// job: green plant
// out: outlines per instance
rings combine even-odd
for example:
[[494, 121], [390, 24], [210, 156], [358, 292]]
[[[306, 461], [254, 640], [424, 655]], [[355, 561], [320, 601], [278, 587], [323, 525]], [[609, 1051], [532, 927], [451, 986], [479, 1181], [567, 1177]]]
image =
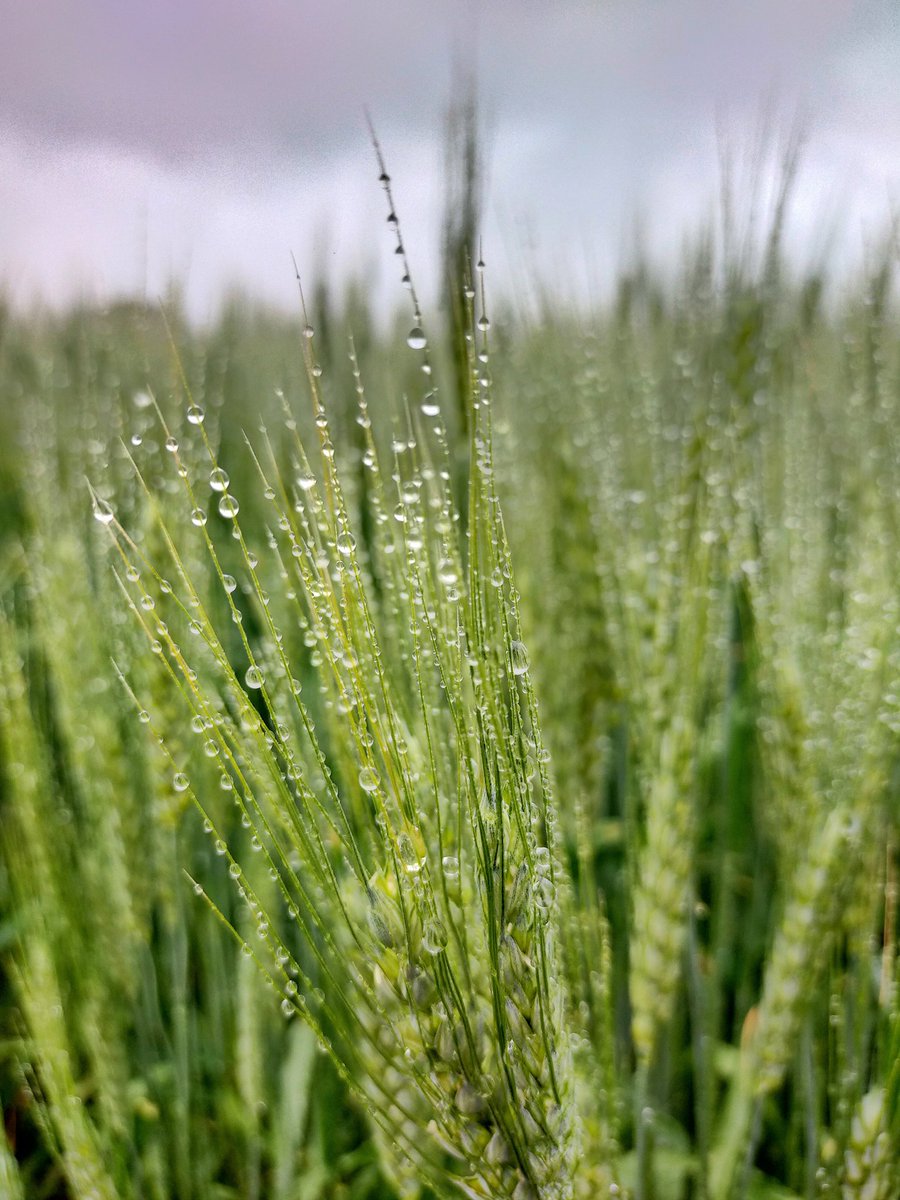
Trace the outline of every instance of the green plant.
[[[455, 350], [429, 341], [415, 290], [399, 347], [350, 296], [344, 314], [323, 287], [302, 330], [234, 303], [210, 332], [140, 311], [4, 322], [0, 375], [11, 433], [0, 472], [11, 498], [0, 531], [0, 758], [2, 949], [0, 1077], [9, 1141], [0, 1151], [0, 1180], [9, 1193], [83, 1200], [417, 1196], [843, 1197], [897, 1193], [897, 754], [898, 711], [897, 332], [885, 267], [825, 307], [819, 280], [787, 280], [772, 238], [761, 256], [716, 257], [711, 234], [669, 286], [639, 263], [609, 306], [575, 313], [553, 298], [535, 318], [487, 312], [480, 271], [461, 281]], [[341, 354], [341, 325], [363, 329]]]

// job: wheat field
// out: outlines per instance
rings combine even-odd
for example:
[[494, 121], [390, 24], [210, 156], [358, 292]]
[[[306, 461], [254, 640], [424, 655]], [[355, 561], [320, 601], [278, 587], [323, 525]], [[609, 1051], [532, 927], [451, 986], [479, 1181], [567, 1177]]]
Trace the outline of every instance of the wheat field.
[[0, 1195], [9, 1200], [282, 1200], [455, 1197], [521, 1200], [895, 1199], [900, 1193], [900, 1006], [897, 959], [900, 688], [900, 340], [890, 245], [853, 281], [792, 274], [784, 264], [777, 220], [760, 244], [730, 243], [711, 228], [668, 279], [639, 262], [600, 305], [566, 304], [562, 283], [529, 311], [491, 295], [491, 268], [461, 249], [441, 312], [420, 310], [382, 163], [397, 280], [397, 313], [374, 313], [366, 294], [319, 287], [288, 320], [236, 300], [209, 329], [190, 326], [176, 301], [28, 317], [0, 309], [0, 1083], [6, 1135], [0, 1142]]

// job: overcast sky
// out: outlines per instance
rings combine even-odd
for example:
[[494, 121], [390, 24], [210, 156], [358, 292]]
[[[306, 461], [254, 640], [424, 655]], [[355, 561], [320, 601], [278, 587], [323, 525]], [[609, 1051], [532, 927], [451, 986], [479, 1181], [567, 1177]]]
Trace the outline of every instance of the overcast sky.
[[784, 130], [800, 115], [809, 131], [791, 241], [798, 258], [820, 252], [835, 228], [842, 261], [850, 261], [887, 221], [900, 186], [900, 5], [886, 0], [319, 0], [0, 0], [0, 287], [24, 304], [39, 296], [58, 305], [84, 292], [101, 299], [129, 292], [156, 297], [173, 275], [182, 281], [194, 315], [213, 313], [226, 287], [237, 283], [274, 304], [295, 305], [291, 251], [309, 275], [324, 267], [342, 275], [395, 268], [362, 109], [369, 106], [387, 155], [414, 270], [433, 281], [443, 162], [443, 120], [458, 62], [476, 66], [488, 136], [489, 185], [485, 239], [496, 286], [511, 286], [529, 263], [601, 289], [621, 261], [638, 216], [661, 257], [674, 255], [684, 231], [701, 220], [716, 193], [718, 147], [749, 148], [764, 109], [773, 107]]

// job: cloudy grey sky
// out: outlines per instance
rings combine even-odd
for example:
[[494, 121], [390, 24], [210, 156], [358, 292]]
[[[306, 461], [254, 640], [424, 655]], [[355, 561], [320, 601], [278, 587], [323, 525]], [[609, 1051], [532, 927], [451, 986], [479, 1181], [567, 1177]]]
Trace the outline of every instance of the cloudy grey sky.
[[801, 113], [809, 132], [791, 236], [798, 257], [819, 252], [835, 225], [846, 262], [886, 223], [900, 186], [900, 6], [889, 0], [424, 0], [0, 0], [0, 287], [24, 304], [39, 296], [59, 305], [77, 295], [158, 294], [172, 275], [183, 281], [193, 314], [213, 313], [224, 289], [233, 282], [276, 304], [294, 305], [291, 250], [310, 273], [324, 266], [342, 275], [393, 266], [362, 108], [370, 108], [387, 154], [414, 268], [432, 280], [441, 189], [443, 119], [458, 61], [476, 65], [489, 135], [487, 249], [497, 285], [513, 283], [530, 262], [602, 288], [620, 262], [638, 214], [660, 256], [672, 255], [684, 231], [701, 219], [716, 192], [718, 146], [749, 147], [765, 106], [773, 106], [784, 129]]

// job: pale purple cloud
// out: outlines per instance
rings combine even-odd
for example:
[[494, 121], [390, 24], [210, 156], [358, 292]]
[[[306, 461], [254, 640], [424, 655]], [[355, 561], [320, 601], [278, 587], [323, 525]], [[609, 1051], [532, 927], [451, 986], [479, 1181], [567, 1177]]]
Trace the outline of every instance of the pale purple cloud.
[[335, 0], [82, 0], [0, 1], [0, 279], [22, 301], [41, 293], [60, 303], [82, 288], [100, 295], [162, 287], [170, 272], [184, 276], [194, 312], [206, 313], [230, 280], [280, 303], [293, 303], [288, 251], [346, 274], [384, 256], [383, 218], [362, 111], [369, 104], [389, 155], [409, 244], [428, 274], [440, 204], [442, 121], [458, 59], [476, 66], [490, 135], [491, 166], [488, 235], [501, 282], [523, 259], [524, 227], [542, 265], [580, 257], [585, 244], [600, 275], [613, 271], [636, 204], [642, 206], [661, 254], [677, 244], [680, 230], [704, 212], [715, 187], [718, 129], [736, 144], [749, 137], [772, 96], [785, 126], [801, 111], [810, 123], [809, 171], [799, 186], [795, 238], [798, 249], [814, 244], [822, 207], [841, 210], [852, 233], [887, 214], [890, 191], [900, 182], [900, 30], [892, 3], [845, 0], [538, 0]]

